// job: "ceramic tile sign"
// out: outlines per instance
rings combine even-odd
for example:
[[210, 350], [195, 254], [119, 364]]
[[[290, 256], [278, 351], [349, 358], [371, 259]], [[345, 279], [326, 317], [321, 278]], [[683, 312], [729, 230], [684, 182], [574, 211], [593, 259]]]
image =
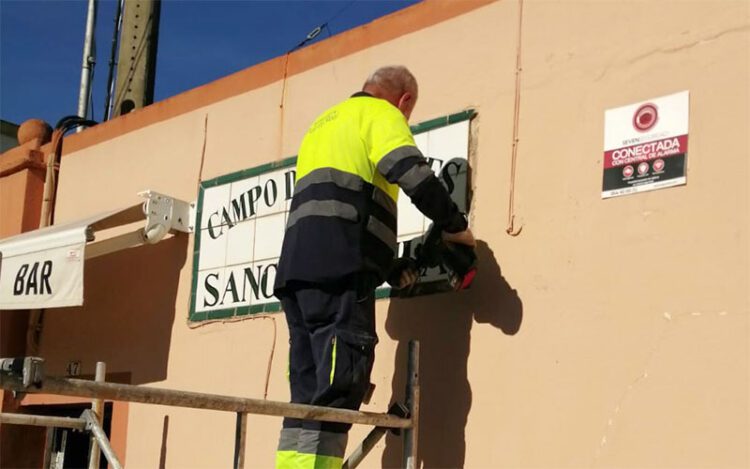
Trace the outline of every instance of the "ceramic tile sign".
[[[201, 184], [197, 208], [193, 280], [190, 319], [194, 321], [225, 318], [245, 314], [280, 311], [280, 306], [273, 294], [273, 287], [291, 200], [294, 190], [296, 157], [283, 161], [222, 176]], [[467, 211], [467, 162], [469, 135], [469, 118], [474, 114], [467, 112], [422, 124], [413, 128], [417, 145], [428, 158], [428, 162], [463, 211]], [[401, 192], [398, 203], [399, 211], [398, 229], [399, 255], [414, 255], [430, 223], [411, 203], [407, 196]], [[422, 272], [424, 281], [438, 283], [448, 277], [440, 268]], [[387, 288], [380, 288], [379, 297], [388, 296], [391, 291]]]
[[686, 167], [689, 115], [689, 91], [677, 93], [605, 111], [604, 160], [602, 198], [607, 198], [654, 190], [686, 184]]
[[277, 302], [273, 295], [273, 286], [285, 228], [288, 208], [294, 189], [295, 170], [294, 160], [290, 159], [278, 165], [269, 165], [224, 176], [202, 183], [196, 219], [196, 230], [191, 317], [204, 312], [204, 319], [228, 317], [243, 313], [264, 311], [267, 306]]

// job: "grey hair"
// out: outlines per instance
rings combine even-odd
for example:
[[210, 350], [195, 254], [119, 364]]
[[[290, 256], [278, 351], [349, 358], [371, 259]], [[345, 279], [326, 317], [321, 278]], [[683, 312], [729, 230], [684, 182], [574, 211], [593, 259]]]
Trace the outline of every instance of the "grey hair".
[[404, 66], [396, 65], [398, 66], [387, 66], [381, 67], [374, 71], [367, 79], [363, 86], [363, 89], [369, 86], [377, 86], [389, 93], [393, 93], [399, 96], [405, 92], [409, 92], [416, 95], [418, 91], [417, 81], [411, 72]]

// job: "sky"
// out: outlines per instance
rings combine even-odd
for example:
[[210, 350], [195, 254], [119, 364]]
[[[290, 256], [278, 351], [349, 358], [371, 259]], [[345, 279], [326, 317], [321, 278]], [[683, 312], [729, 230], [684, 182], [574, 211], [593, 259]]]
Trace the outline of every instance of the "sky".
[[[285, 53], [297, 45], [316, 27], [328, 21], [328, 26], [311, 44], [414, 4], [420, 0], [162, 0], [156, 71], [155, 102], [164, 99]], [[60, 118], [77, 113], [87, 6], [86, 0], [0, 0], [0, 119], [20, 124], [29, 118], [41, 118], [54, 126]], [[101, 121], [104, 113], [108, 68], [116, 6], [115, 0], [99, 0], [96, 24], [96, 60], [92, 103], [94, 120]]]

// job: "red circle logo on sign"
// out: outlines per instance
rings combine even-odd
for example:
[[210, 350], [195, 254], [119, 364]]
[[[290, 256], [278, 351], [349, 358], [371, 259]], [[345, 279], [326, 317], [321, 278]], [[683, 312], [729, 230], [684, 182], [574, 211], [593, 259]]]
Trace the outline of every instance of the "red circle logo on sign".
[[647, 173], [649, 169], [649, 164], [646, 162], [641, 162], [638, 166], [638, 171], [639, 175], [643, 175]]
[[656, 171], [661, 171], [664, 169], [665, 163], [663, 159], [658, 159], [653, 162], [653, 169]]
[[648, 103], [639, 107], [634, 114], [632, 122], [635, 129], [641, 132], [647, 131], [654, 127], [658, 120], [658, 111], [656, 105]]
[[633, 166], [629, 165], [623, 168], [623, 176], [627, 178], [631, 177], [633, 175], [634, 171], [634, 170]]

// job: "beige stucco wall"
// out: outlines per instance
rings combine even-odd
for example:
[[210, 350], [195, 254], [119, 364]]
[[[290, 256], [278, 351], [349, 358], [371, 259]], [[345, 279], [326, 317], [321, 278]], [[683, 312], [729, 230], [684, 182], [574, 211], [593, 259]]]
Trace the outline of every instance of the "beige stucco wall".
[[[745, 467], [749, 466], [748, 305], [749, 226], [748, 172], [750, 112], [750, 20], [747, 2], [524, 2], [522, 36], [522, 65], [515, 202], [517, 237], [506, 235], [510, 179], [519, 3], [500, 1], [288, 78], [284, 114], [280, 117], [281, 82], [269, 85], [66, 155], [61, 168], [57, 219], [60, 223], [132, 202], [136, 192], [149, 188], [187, 200], [197, 199], [197, 182], [293, 155], [305, 129], [318, 112], [356, 90], [371, 69], [385, 63], [406, 63], [420, 80], [420, 100], [413, 123], [471, 108], [479, 112], [474, 124], [474, 196], [471, 224], [480, 242], [481, 272], [472, 291], [457, 294], [378, 303], [379, 355], [373, 376], [378, 389], [368, 410], [384, 411], [393, 392], [402, 394], [406, 340], [422, 340], [422, 428], [420, 444], [424, 467]], [[86, 307], [48, 312], [41, 349], [52, 370], [61, 372], [69, 360], [82, 360], [85, 372], [93, 372], [95, 360], [106, 360], [110, 371], [132, 373], [132, 383], [250, 397], [289, 398], [285, 377], [287, 334], [283, 314], [191, 328], [187, 323], [192, 269], [192, 237], [180, 237], [153, 246], [99, 258], [87, 265]], [[604, 110], [682, 90], [691, 91], [687, 186], [605, 200], [600, 199]], [[214, 412], [131, 405], [129, 413], [126, 465], [135, 467], [228, 467], [232, 462], [234, 415]], [[280, 418], [250, 417], [248, 433], [248, 467], [271, 466]], [[390, 437], [366, 461], [367, 468], [397, 463], [401, 443]], [[350, 449], [368, 429], [354, 428]]]

